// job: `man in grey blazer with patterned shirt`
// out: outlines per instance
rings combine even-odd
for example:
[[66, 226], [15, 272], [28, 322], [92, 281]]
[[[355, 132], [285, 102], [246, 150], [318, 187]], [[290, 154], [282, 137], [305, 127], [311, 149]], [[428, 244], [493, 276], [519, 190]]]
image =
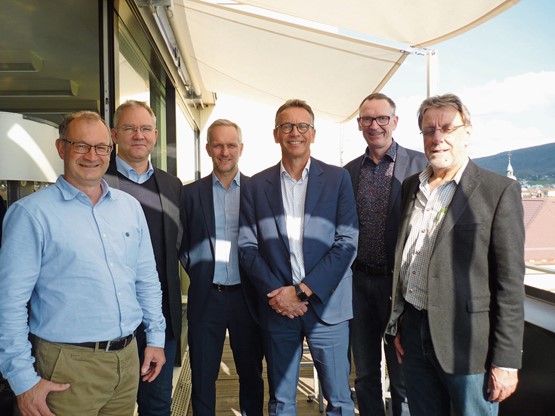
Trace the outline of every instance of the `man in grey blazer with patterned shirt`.
[[393, 287], [392, 312], [387, 332], [396, 335], [395, 343], [399, 357], [403, 362], [411, 416], [449, 415], [451, 410], [457, 415], [497, 415], [499, 402], [510, 396], [516, 389], [518, 378], [517, 369], [521, 367], [524, 320], [523, 304], [524, 294], [524, 230], [520, 186], [518, 182], [480, 168], [468, 158], [467, 151], [471, 130], [470, 114], [458, 97], [450, 93], [425, 99], [417, 113], [429, 166], [422, 173], [409, 177], [402, 186], [402, 221], [397, 245]]
[[[382, 386], [382, 336], [389, 317], [394, 257], [401, 212], [401, 184], [405, 178], [424, 169], [428, 161], [423, 153], [404, 148], [392, 138], [398, 122], [395, 102], [383, 93], [373, 93], [366, 97], [359, 106], [358, 126], [367, 145], [366, 153], [348, 163], [345, 167], [350, 173], [356, 200], [359, 223], [359, 237], [357, 257], [353, 265], [353, 319], [351, 323], [351, 345], [356, 371], [355, 386], [358, 408], [361, 416], [385, 416]], [[384, 347], [390, 383], [392, 416], [407, 416], [409, 413], [401, 367], [397, 362], [394, 344], [391, 339]]]

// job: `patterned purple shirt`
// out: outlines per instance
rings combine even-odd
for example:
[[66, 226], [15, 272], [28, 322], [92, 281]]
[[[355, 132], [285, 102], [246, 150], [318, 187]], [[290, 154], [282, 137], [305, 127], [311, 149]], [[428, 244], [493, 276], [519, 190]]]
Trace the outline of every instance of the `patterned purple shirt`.
[[378, 164], [373, 161], [367, 149], [362, 162], [356, 199], [359, 222], [359, 239], [357, 261], [363, 263], [376, 266], [382, 266], [387, 264], [385, 236], [385, 228], [389, 205], [389, 200], [397, 150], [397, 143], [394, 141]]

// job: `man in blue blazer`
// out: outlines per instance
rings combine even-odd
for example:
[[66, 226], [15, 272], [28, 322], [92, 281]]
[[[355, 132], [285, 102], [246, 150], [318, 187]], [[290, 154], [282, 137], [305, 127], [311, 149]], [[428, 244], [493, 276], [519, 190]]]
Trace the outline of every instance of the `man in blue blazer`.
[[441, 416], [450, 414], [474, 416], [497, 415], [499, 403], [515, 391], [518, 380], [517, 369], [521, 367], [524, 323], [524, 226], [520, 184], [516, 181], [480, 168], [468, 158], [467, 149], [471, 131], [470, 114], [459, 98], [451, 93], [427, 98], [420, 106], [418, 120], [429, 165], [422, 173], [407, 178], [402, 188], [402, 219], [396, 253], [391, 317], [387, 332], [396, 335], [395, 344], [403, 363], [411, 416]]
[[[364, 98], [359, 107], [358, 126], [367, 145], [365, 153], [344, 166], [351, 175], [359, 219], [359, 239], [357, 257], [353, 265], [353, 303], [354, 315], [351, 324], [351, 344], [356, 371], [355, 386], [358, 408], [361, 416], [385, 416], [381, 372], [383, 333], [389, 317], [395, 248], [401, 213], [401, 184], [405, 178], [424, 169], [428, 161], [423, 153], [404, 148], [392, 138], [398, 122], [395, 102], [383, 93], [374, 93]], [[396, 359], [395, 347], [391, 338], [384, 346], [390, 387], [393, 416], [407, 416], [409, 412], [402, 370]]]
[[215, 416], [216, 386], [226, 333], [229, 332], [230, 343], [239, 378], [240, 388], [240, 409], [242, 415], [262, 416], [263, 412], [262, 342], [260, 329], [254, 318], [256, 314], [252, 307], [255, 298], [240, 268], [237, 244], [239, 221], [240, 195], [248, 178], [239, 172], [238, 162], [243, 148], [241, 131], [238, 125], [228, 120], [218, 119], [208, 128], [206, 149], [213, 162], [213, 172], [200, 180], [187, 185], [183, 188], [182, 205], [182, 221], [184, 229], [181, 261], [190, 278], [187, 313], [190, 362], [192, 373], [192, 407], [195, 416]]
[[[125, 191], [135, 197], [141, 204], [148, 224], [162, 291], [162, 308], [166, 323], [165, 355], [167, 360], [158, 378], [152, 382], [140, 381], [137, 400], [140, 416], [169, 416], [172, 402], [172, 385], [174, 364], [182, 329], [181, 284], [179, 274], [178, 252], [182, 234], [179, 209], [182, 184], [177, 177], [153, 166], [150, 160], [150, 156], [155, 147], [158, 134], [156, 126], [156, 118], [152, 110], [145, 102], [129, 100], [119, 106], [114, 115], [114, 126], [111, 131], [113, 142], [119, 146], [115, 162], [110, 164], [105, 179], [111, 187]], [[137, 341], [141, 363], [146, 338], [142, 324], [137, 331]]]
[[281, 147], [282, 158], [280, 163], [253, 176], [245, 185], [242, 193], [239, 242], [241, 264], [256, 289], [264, 342], [270, 392], [269, 415], [296, 415], [296, 389], [304, 339], [306, 337], [327, 403], [327, 415], [355, 414], [349, 386], [349, 321], [352, 317], [352, 279], [350, 266], [356, 254], [358, 228], [355, 201], [349, 175], [344, 169], [326, 164], [310, 157], [310, 147], [315, 138], [314, 113], [308, 104], [301, 100], [289, 100], [276, 111], [274, 139]]

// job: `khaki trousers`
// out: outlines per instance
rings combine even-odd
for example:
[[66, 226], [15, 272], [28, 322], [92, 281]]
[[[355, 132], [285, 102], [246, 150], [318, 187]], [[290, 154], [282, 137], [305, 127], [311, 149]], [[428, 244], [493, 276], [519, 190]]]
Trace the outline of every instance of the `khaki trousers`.
[[52, 343], [33, 336], [33, 346], [37, 372], [42, 378], [58, 383], [69, 383], [71, 388], [62, 392], [51, 392], [47, 397], [47, 403], [51, 411], [58, 416], [132, 416], [134, 412], [139, 379], [139, 364], [136, 339], [120, 351], [105, 351], [59, 343]]

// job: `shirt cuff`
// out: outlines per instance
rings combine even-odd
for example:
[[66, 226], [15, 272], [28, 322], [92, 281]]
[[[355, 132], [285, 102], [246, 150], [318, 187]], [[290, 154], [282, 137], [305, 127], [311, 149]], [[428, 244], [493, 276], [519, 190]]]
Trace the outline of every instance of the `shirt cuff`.
[[26, 392], [38, 384], [41, 378], [32, 367], [31, 369], [27, 370], [19, 371], [17, 375], [8, 379], [11, 388], [16, 396]]
[[511, 372], [515, 372], [519, 370], [514, 368], [501, 367], [494, 365], [492, 365], [492, 367], [501, 369], [507, 371]]
[[155, 347], [164, 348], [165, 344], [165, 332], [156, 331], [154, 332], [147, 332], [146, 334], [147, 342], [147, 346]]

